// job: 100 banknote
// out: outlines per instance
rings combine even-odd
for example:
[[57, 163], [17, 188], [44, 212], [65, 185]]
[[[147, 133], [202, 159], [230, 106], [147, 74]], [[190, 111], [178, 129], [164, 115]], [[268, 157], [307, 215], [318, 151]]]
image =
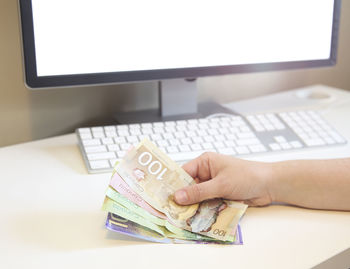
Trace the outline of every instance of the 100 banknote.
[[170, 222], [177, 227], [196, 233], [219, 240], [224, 241], [231, 239], [232, 233], [236, 228], [239, 220], [244, 213], [247, 207], [245, 204], [227, 200], [219, 199], [215, 199], [188, 206], [180, 206], [174, 202], [173, 197], [176, 190], [196, 183], [180, 166], [173, 161], [164, 153], [148, 140], [145, 140], [134, 148], [129, 151], [121, 162], [115, 167], [116, 171], [132, 190], [136, 193], [146, 202], [157, 211], [165, 215]]

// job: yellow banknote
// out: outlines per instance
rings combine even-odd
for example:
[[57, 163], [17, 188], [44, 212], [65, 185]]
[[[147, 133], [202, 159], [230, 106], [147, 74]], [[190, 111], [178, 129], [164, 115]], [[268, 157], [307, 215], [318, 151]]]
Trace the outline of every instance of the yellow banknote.
[[188, 206], [180, 206], [174, 202], [173, 197], [175, 191], [189, 185], [196, 184], [194, 180], [177, 164], [173, 161], [164, 153], [148, 140], [144, 140], [140, 144], [129, 151], [121, 162], [115, 168], [118, 173], [130, 187], [148, 203], [155, 208], [166, 215], [175, 226], [200, 234], [221, 240], [226, 241], [236, 228], [239, 220], [245, 212], [247, 206], [241, 203], [220, 199], [216, 199], [205, 201], [201, 203]]

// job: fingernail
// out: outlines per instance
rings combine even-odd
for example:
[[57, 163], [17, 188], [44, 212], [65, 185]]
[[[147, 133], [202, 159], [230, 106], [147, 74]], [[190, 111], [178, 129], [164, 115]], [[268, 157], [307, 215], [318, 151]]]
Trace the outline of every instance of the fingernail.
[[179, 203], [184, 203], [188, 201], [188, 197], [187, 192], [183, 190], [180, 190], [176, 192], [175, 195], [175, 201]]

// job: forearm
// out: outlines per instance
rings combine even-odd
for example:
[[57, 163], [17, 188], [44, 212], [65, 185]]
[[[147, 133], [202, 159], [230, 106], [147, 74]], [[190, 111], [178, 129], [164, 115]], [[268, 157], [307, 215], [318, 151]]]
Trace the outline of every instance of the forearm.
[[310, 208], [340, 210], [350, 210], [350, 159], [337, 159], [333, 160], [315, 160], [289, 161], [274, 163], [270, 164], [271, 168], [270, 178], [268, 180], [268, 186], [272, 200], [276, 202], [281, 202]]

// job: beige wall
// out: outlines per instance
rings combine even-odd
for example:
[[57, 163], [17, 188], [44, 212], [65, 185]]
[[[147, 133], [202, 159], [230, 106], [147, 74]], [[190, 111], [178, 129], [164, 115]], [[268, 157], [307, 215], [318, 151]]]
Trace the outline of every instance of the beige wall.
[[[153, 82], [148, 83], [98, 87], [91, 87], [29, 91], [24, 85], [20, 41], [19, 24], [16, 0], [0, 0], [0, 146], [4, 146], [71, 132], [78, 126], [109, 123], [113, 112], [157, 107], [157, 91]], [[205, 78], [199, 80], [199, 100], [206, 100], [212, 99], [221, 102], [226, 102], [289, 89], [297, 87], [320, 83], [336, 87], [350, 90], [350, 55], [347, 50], [350, 46], [350, 1], [343, 1], [338, 64], [331, 68], [308, 70], [270, 72]]]

